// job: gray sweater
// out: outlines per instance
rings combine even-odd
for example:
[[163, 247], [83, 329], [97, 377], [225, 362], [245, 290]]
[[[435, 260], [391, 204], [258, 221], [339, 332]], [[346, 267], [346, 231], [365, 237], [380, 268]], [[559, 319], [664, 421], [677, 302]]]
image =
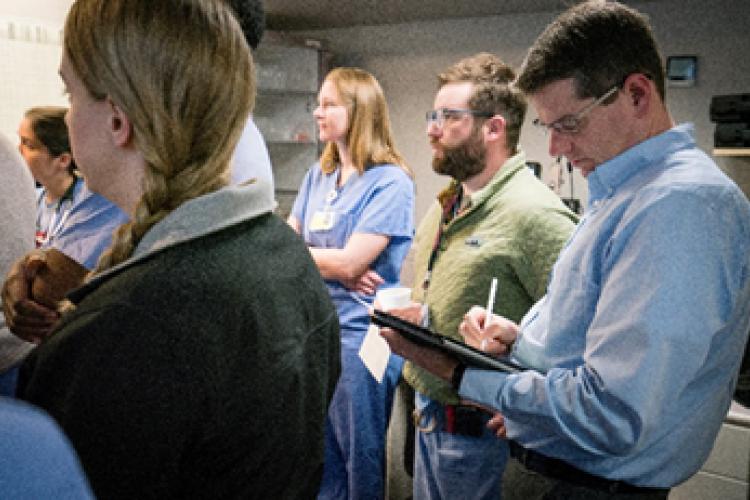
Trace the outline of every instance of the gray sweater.
[[[0, 262], [0, 275], [3, 281], [13, 263], [33, 248], [35, 225], [35, 206], [34, 183], [28, 169], [16, 149], [6, 137], [0, 135], [0, 170], [2, 174], [0, 185]], [[24, 358], [33, 345], [16, 338], [7, 328], [0, 308], [0, 372], [3, 372]]]

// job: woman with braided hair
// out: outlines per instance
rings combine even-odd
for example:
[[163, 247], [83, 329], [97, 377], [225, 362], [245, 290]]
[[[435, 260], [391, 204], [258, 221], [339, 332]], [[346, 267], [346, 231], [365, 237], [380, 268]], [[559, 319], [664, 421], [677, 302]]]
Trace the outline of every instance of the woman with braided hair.
[[55, 332], [31, 354], [22, 368], [19, 396], [46, 409], [60, 424], [77, 451], [97, 498], [305, 498], [317, 493], [322, 469], [324, 418], [339, 372], [338, 319], [325, 287], [303, 242], [273, 213], [273, 200], [254, 184], [228, 187], [230, 157], [255, 99], [252, 57], [237, 23], [223, 2], [208, 0], [76, 0], [66, 21], [60, 73], [69, 95], [68, 125], [75, 159], [90, 189], [109, 199], [130, 215], [130, 222], [117, 228], [112, 245], [85, 284], [69, 297], [75, 308], [64, 315]]

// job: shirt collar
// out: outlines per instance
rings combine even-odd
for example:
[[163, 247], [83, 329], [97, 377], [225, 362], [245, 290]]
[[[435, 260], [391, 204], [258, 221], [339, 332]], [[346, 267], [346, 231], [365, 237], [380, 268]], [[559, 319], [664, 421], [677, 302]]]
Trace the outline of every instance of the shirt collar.
[[479, 204], [496, 192], [497, 186], [506, 182], [520, 169], [526, 167], [526, 154], [522, 151], [519, 152], [506, 160], [487, 185], [473, 193], [470, 197], [471, 205], [475, 206]]
[[599, 200], [609, 196], [635, 174], [652, 165], [658, 165], [661, 159], [671, 154], [677, 150], [695, 146], [692, 124], [681, 124], [646, 140], [630, 148], [598, 166], [587, 177], [589, 192], [589, 206]]
[[159, 252], [183, 242], [194, 240], [211, 233], [216, 232], [274, 210], [276, 204], [266, 183], [260, 180], [253, 180], [237, 185], [232, 185], [185, 202], [156, 224], [144, 235], [130, 258], [94, 276], [85, 284], [71, 293], [68, 297], [76, 303], [112, 276]]

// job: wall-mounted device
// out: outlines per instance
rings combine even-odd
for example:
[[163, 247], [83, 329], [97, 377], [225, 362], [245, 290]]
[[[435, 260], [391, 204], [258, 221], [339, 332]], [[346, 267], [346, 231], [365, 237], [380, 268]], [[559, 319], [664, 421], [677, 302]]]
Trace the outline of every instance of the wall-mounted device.
[[667, 82], [670, 87], [691, 87], [695, 85], [697, 73], [697, 56], [686, 55], [680, 56], [667, 56], [666, 71]]
[[709, 112], [711, 121], [716, 123], [714, 138], [714, 148], [750, 148], [750, 93], [712, 96]]

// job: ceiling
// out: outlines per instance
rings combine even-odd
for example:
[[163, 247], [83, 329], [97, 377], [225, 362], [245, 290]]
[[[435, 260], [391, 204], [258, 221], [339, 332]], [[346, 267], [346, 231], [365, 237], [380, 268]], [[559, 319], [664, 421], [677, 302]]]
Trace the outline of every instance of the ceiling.
[[387, 24], [428, 20], [475, 17], [549, 11], [560, 11], [581, 0], [314, 0], [264, 0], [267, 19], [267, 28], [271, 30], [304, 30], [363, 25]]

